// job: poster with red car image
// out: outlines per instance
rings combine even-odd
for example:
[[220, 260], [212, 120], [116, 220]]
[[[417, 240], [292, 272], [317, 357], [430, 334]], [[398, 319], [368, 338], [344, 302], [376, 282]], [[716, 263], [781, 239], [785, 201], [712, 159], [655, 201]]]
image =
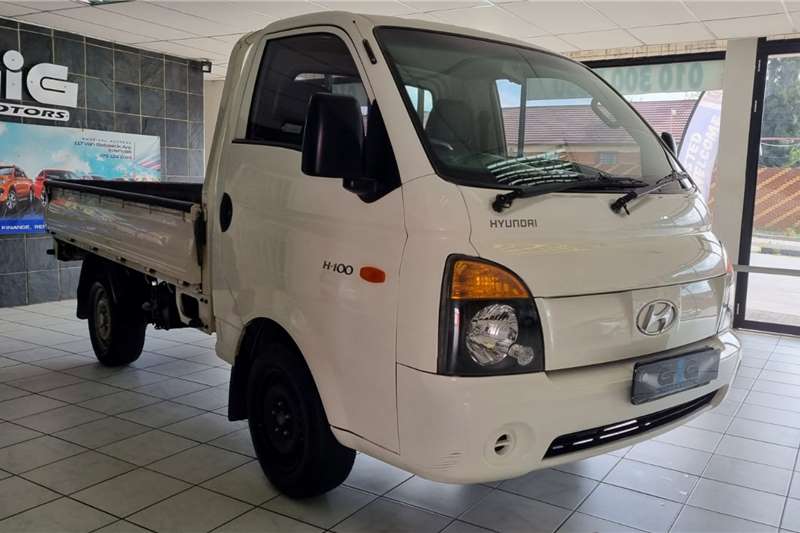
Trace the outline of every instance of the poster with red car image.
[[69, 180], [106, 180], [161, 181], [161, 149], [159, 137], [63, 127], [0, 122], [0, 234], [40, 233], [45, 231], [44, 212], [47, 202], [47, 194], [44, 184], [48, 179]]

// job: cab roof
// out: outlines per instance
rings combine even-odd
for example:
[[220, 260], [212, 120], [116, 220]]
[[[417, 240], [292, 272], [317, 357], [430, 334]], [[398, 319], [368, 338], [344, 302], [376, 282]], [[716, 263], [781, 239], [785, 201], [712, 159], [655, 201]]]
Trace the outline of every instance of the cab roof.
[[418, 19], [362, 14], [343, 11], [323, 11], [288, 18], [277, 21], [267, 26], [263, 29], [244, 36], [241, 39], [252, 43], [252, 37], [259, 38], [264, 35], [313, 26], [336, 26], [346, 30], [354, 26], [370, 30], [376, 27], [386, 26], [435, 31], [491, 40], [525, 47], [543, 51], [550, 51], [520, 40], [501, 35], [458, 26]]

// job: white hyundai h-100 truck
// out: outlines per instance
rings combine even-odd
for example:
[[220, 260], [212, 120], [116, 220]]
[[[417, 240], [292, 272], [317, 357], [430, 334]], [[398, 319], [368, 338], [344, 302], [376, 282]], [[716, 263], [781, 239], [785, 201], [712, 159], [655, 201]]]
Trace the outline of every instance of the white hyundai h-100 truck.
[[139, 357], [148, 322], [160, 328], [194, 327], [216, 335], [216, 352], [231, 364], [229, 419], [247, 419], [258, 458], [269, 480], [291, 498], [318, 494], [339, 485], [349, 473], [357, 450], [432, 480], [461, 483], [496, 480], [618, 449], [674, 428], [723, 401], [740, 362], [739, 343], [730, 330], [732, 272], [723, 247], [711, 230], [708, 207], [675, 157], [671, 136], [657, 136], [623, 98], [589, 69], [564, 57], [504, 37], [420, 21], [327, 12], [284, 20], [240, 39], [232, 54], [204, 185], [49, 180], [46, 218], [60, 260], [83, 259], [76, 314], [88, 320], [93, 349], [102, 364], [123, 365]]

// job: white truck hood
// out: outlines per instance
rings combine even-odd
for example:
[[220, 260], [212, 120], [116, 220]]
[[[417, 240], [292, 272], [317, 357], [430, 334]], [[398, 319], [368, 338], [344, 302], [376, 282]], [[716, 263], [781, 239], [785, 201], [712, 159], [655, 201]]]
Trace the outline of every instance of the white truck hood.
[[[639, 200], [630, 206], [631, 215], [614, 214], [608, 206], [618, 195], [605, 194], [563, 193], [515, 200], [512, 207], [500, 214], [491, 210], [491, 202], [498, 192], [461, 187], [471, 222], [471, 242], [480, 256], [506, 266], [525, 281], [533, 294], [541, 318], [545, 345], [545, 369], [558, 370], [610, 362], [664, 351], [714, 337], [725, 292], [726, 257], [722, 246], [711, 231], [707, 207], [697, 195], [676, 194], [651, 196]], [[645, 335], [637, 327], [637, 318], [648, 304], [664, 300], [672, 302], [677, 310], [677, 320], [667, 331], [657, 335]]]
[[622, 291], [682, 284], [724, 275], [726, 266], [722, 247], [711, 231], [707, 207], [696, 194], [652, 195], [631, 203], [631, 215], [613, 213], [608, 205], [620, 194], [563, 193], [516, 199], [511, 208], [497, 214], [490, 206], [498, 191], [460, 186], [468, 210], [471, 224], [471, 242], [480, 256], [504, 265], [525, 280], [535, 297], [560, 297]]

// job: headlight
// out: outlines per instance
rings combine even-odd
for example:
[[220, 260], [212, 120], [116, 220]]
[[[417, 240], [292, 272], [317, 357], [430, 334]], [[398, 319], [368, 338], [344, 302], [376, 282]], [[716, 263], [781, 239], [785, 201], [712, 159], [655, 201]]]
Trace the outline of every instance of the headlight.
[[450, 375], [490, 375], [535, 372], [544, 370], [544, 353], [541, 326], [533, 298], [524, 283], [515, 275], [499, 265], [478, 259], [453, 255], [447, 262], [443, 289], [440, 322], [440, 350], [438, 373]]

